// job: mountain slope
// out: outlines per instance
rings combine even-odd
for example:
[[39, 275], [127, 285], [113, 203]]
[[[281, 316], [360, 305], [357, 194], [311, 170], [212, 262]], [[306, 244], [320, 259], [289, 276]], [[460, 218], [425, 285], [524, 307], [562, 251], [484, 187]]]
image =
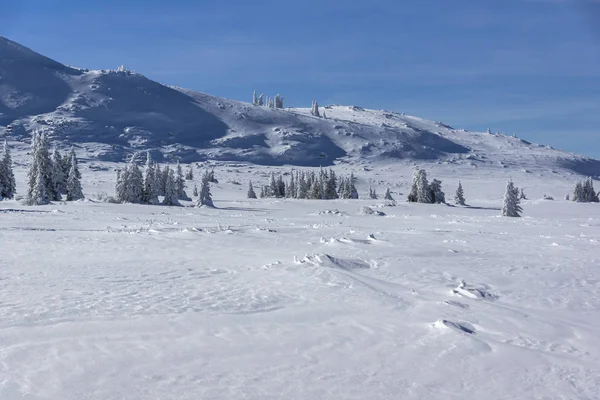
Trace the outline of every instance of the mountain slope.
[[327, 118], [311, 116], [309, 109], [291, 109], [277, 110], [224, 99], [180, 88], [164, 86], [141, 75], [122, 69], [115, 71], [94, 71], [67, 67], [0, 36], [0, 126], [0, 133], [25, 141], [33, 129], [47, 130], [59, 145], [84, 144], [92, 157], [118, 162], [134, 151], [150, 150], [159, 161], [163, 156], [188, 162], [207, 159], [247, 161], [267, 165], [289, 164], [307, 166], [330, 165], [335, 161], [360, 162], [398, 160], [409, 162], [432, 161], [504, 168], [566, 168], [579, 173], [600, 175], [600, 161], [555, 150], [503, 135], [466, 132], [443, 124], [387, 111], [366, 110], [360, 107], [330, 106], [322, 108]]

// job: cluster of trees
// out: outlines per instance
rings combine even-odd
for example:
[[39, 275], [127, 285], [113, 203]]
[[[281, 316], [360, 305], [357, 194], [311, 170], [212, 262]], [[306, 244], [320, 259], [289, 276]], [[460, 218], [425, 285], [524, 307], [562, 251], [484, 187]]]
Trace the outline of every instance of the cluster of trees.
[[410, 193], [408, 196], [408, 202], [412, 202], [433, 204], [446, 203], [445, 194], [442, 190], [441, 186], [442, 182], [436, 179], [429, 183], [427, 178], [427, 174], [425, 170], [421, 169], [422, 170], [416, 170], [413, 175], [413, 182]]
[[2, 158], [0, 160], [0, 201], [4, 199], [10, 199], [14, 197], [16, 190], [16, 184], [13, 170], [12, 169], [12, 161], [9, 150], [7, 142], [4, 142]]
[[590, 176], [583, 181], [578, 181], [575, 187], [572, 199], [572, 201], [579, 202], [600, 202], [599, 195], [600, 193], [596, 193], [593, 184], [593, 180]]
[[258, 97], [255, 90], [253, 96], [252, 104], [255, 106], [264, 106], [266, 102], [267, 107], [271, 108], [284, 109], [284, 98], [278, 94], [273, 98], [266, 97], [266, 100], [264, 94], [260, 94]]
[[[269, 184], [261, 187], [260, 194], [261, 198], [267, 197], [286, 198], [309, 199], [335, 199], [339, 198], [348, 199], [358, 199], [358, 194], [355, 184], [356, 179], [353, 174], [347, 177], [338, 177], [332, 169], [328, 171], [321, 168], [319, 172], [292, 170], [289, 180], [285, 181], [280, 173], [276, 178], [275, 173], [271, 173]], [[249, 182], [248, 198], [256, 198], [256, 194], [253, 187], [252, 182]]]
[[[185, 181], [187, 176], [193, 178], [193, 173], [190, 167], [185, 176], [179, 161], [173, 170], [168, 164], [163, 168], [152, 160], [150, 153], [147, 153], [144, 171], [139, 168], [136, 161], [137, 155], [133, 156], [128, 164], [122, 169], [117, 171], [117, 177], [115, 189], [115, 201], [123, 203], [152, 204], [154, 205], [161, 204], [169, 206], [181, 206], [179, 200], [191, 200], [185, 191], [186, 186]], [[213, 206], [209, 185], [211, 181], [215, 181], [214, 170], [205, 172], [202, 178], [202, 184], [199, 194], [198, 206]], [[163, 197], [162, 203], [159, 200], [159, 196]], [[194, 191], [198, 193], [196, 186]]]
[[50, 144], [46, 133], [40, 132], [34, 132], [32, 138], [32, 144], [31, 161], [28, 172], [28, 189], [25, 203], [29, 205], [40, 205], [47, 204], [52, 201], [59, 201], [64, 193], [67, 201], [72, 201], [84, 198], [81, 186], [81, 175], [78, 166], [76, 155], [73, 148], [68, 154], [62, 155], [56, 148], [51, 157], [50, 152]]

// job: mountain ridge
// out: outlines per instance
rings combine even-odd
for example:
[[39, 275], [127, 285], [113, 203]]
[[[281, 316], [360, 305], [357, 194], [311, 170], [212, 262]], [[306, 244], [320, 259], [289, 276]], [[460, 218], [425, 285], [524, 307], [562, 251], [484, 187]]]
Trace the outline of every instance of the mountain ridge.
[[46, 130], [57, 143], [66, 146], [77, 144], [87, 147], [91, 157], [107, 161], [123, 161], [131, 152], [151, 151], [156, 158], [190, 162], [207, 160], [246, 161], [259, 164], [311, 166], [330, 165], [336, 162], [373, 162], [384, 161], [456, 163], [476, 167], [483, 165], [501, 168], [562, 168], [586, 175], [600, 175], [600, 161], [539, 145], [506, 135], [471, 132], [396, 112], [335, 105], [322, 107], [327, 118], [313, 116], [308, 108], [273, 109], [218, 97], [178, 87], [164, 85], [122, 68], [115, 70], [91, 70], [68, 67], [8, 39], [0, 37], [0, 135], [23, 141], [28, 140], [31, 130]]

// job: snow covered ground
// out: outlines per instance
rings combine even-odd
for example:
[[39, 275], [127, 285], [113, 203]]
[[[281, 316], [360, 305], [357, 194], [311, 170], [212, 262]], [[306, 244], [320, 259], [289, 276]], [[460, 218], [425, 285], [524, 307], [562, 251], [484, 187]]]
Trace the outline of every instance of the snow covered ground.
[[[470, 208], [405, 203], [412, 166], [397, 163], [372, 165], [369, 171], [356, 171], [363, 196], [370, 181], [381, 195], [389, 185], [399, 204], [386, 208], [378, 200], [245, 200], [248, 179], [264, 184], [271, 168], [231, 163], [217, 167], [216, 175], [220, 182], [212, 188], [217, 209], [109, 204], [93, 201], [25, 208], [16, 201], [0, 201], [0, 399], [501, 399], [597, 399], [600, 392], [600, 219], [598, 204], [577, 204], [562, 200], [576, 179], [567, 172], [427, 164], [430, 177], [442, 178], [448, 199], [461, 178]], [[504, 185], [509, 176], [528, 193], [523, 219], [498, 217]], [[84, 194], [113, 193], [114, 171], [91, 171], [89, 162], [83, 164]], [[24, 154], [15, 154], [20, 193], [24, 193]], [[383, 212], [384, 216], [361, 214], [364, 205]], [[343, 174], [353, 166], [344, 163], [335, 169]], [[541, 201], [543, 192], [554, 196], [558, 201]]]

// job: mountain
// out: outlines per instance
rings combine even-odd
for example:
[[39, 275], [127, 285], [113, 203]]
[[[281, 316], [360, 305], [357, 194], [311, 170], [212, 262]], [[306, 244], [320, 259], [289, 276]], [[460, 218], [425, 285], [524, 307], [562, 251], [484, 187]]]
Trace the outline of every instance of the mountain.
[[404, 160], [410, 162], [430, 161], [477, 166], [556, 169], [561, 168], [588, 175], [600, 175], [600, 161], [557, 150], [506, 135], [471, 132], [400, 113], [365, 109], [357, 106], [327, 106], [320, 109], [327, 117], [314, 117], [308, 108], [271, 109], [160, 84], [123, 68], [116, 70], [88, 70], [65, 66], [5, 38], [0, 37], [0, 134], [22, 141], [28, 140], [31, 130], [47, 130], [59, 145], [77, 144], [87, 149], [91, 156], [108, 161], [121, 161], [134, 151], [150, 150], [157, 159], [179, 159], [185, 162], [199, 161], [207, 159], [245, 161], [268, 165], [291, 165], [308, 166], [329, 165], [336, 161], [359, 162]]

